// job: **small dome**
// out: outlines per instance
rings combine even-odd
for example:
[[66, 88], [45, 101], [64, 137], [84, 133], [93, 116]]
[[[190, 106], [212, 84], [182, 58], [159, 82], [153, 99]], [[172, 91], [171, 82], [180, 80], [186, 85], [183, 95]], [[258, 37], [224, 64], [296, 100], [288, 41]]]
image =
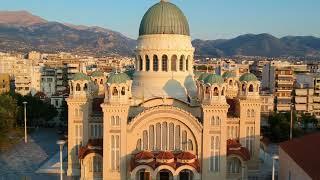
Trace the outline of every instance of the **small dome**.
[[227, 71], [221, 76], [225, 79], [236, 77], [236, 74], [234, 72], [230, 71]]
[[198, 79], [202, 73], [203, 72], [198, 71], [194, 71], [194, 75], [195, 79]]
[[100, 71], [95, 71], [90, 75], [93, 77], [103, 77], [104, 75], [104, 73]]
[[174, 159], [174, 156], [172, 152], [168, 151], [161, 151], [156, 157], [157, 160], [167, 160]]
[[210, 85], [215, 84], [220, 84], [224, 83], [224, 79], [219, 75], [215, 74], [211, 74], [209, 75], [204, 79], [204, 83], [207, 84], [212, 84]]
[[107, 83], [112, 84], [118, 84], [125, 83], [129, 80], [131, 80], [129, 76], [125, 73], [114, 73], [116, 74], [112, 74], [108, 79]]
[[177, 159], [184, 160], [191, 160], [196, 158], [197, 157], [193, 154], [189, 152], [182, 152], [176, 156]]
[[251, 73], [246, 73], [242, 75], [239, 79], [239, 81], [244, 82], [244, 81], [248, 82], [253, 81], [258, 81], [257, 77], [253, 74]]
[[205, 78], [209, 75], [210, 75], [210, 74], [206, 72], [207, 73], [204, 73], [200, 74], [199, 78], [197, 79], [200, 81], [204, 81]]
[[152, 153], [148, 151], [143, 151], [139, 152], [139, 153], [135, 155], [135, 161], [148, 160], [153, 160], [154, 156], [153, 153]]
[[89, 82], [90, 78], [90, 77], [83, 73], [79, 72], [80, 73], [76, 73], [73, 77], [73, 80], [77, 81], [80, 80], [88, 80]]
[[167, 2], [163, 0], [160, 1], [160, 2], [152, 6], [145, 14], [142, 19], [139, 30], [139, 36], [153, 34], [175, 34], [191, 36], [190, 35], [189, 27], [187, 19], [181, 10], [175, 5], [169, 2]]

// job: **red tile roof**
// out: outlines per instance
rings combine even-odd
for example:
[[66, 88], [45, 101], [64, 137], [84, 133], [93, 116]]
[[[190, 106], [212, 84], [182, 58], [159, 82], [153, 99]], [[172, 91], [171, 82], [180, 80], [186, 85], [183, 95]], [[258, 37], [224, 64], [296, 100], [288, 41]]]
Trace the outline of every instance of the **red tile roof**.
[[86, 155], [90, 154], [91, 153], [97, 153], [101, 155], [102, 157], [103, 155], [103, 140], [101, 139], [92, 139], [88, 140], [88, 142], [86, 146], [80, 147], [78, 155], [79, 160], [80, 159], [84, 159]]
[[320, 133], [315, 133], [313, 134], [307, 135], [303, 137], [284, 142], [280, 144], [281, 149], [285, 151], [312, 179], [319, 180], [320, 178], [320, 157], [319, 153], [320, 145]]
[[241, 157], [244, 161], [246, 161], [250, 160], [250, 154], [249, 150], [245, 147], [241, 147], [243, 146], [236, 140], [233, 140], [229, 139], [227, 141], [227, 156], [231, 155], [234, 154], [232, 155], [237, 155]]

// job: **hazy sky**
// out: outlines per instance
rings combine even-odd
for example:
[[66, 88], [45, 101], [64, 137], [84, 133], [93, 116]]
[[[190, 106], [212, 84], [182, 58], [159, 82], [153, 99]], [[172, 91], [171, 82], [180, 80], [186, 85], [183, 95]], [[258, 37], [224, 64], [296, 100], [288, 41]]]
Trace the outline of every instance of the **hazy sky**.
[[[287, 35], [312, 35], [320, 37], [320, 0], [170, 0], [183, 10], [189, 21], [192, 38], [213, 39], [234, 37], [246, 33], [269, 33], [279, 37]], [[50, 21], [55, 21], [86, 25], [95, 25], [118, 31], [130, 37], [135, 38], [138, 36], [138, 30], [141, 18], [148, 8], [160, 0], [0, 0], [0, 10], [26, 10], [34, 14], [42, 17]]]

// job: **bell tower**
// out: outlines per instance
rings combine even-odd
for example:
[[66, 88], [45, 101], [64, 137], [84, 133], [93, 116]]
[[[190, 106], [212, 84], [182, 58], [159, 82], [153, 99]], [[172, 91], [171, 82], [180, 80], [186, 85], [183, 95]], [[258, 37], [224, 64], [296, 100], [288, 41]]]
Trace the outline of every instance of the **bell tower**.
[[103, 123], [104, 127], [103, 142], [103, 162], [104, 166], [103, 171], [103, 179], [108, 179], [112, 180], [125, 179], [121, 175], [127, 174], [127, 154], [126, 150], [127, 144], [127, 128], [129, 108], [130, 107], [131, 91], [132, 80], [124, 73], [115, 73], [109, 77], [106, 86], [106, 91], [104, 103], [101, 105], [103, 112]]
[[73, 79], [69, 82], [70, 92], [69, 98], [66, 100], [68, 105], [68, 164], [68, 168], [67, 172], [68, 176], [80, 176], [80, 166], [78, 158], [78, 152], [81, 145], [86, 144], [88, 140], [88, 134], [89, 130], [88, 127], [89, 115], [91, 114], [92, 94], [91, 96], [92, 90], [92, 83], [90, 78], [86, 74], [80, 73], [75, 74]]

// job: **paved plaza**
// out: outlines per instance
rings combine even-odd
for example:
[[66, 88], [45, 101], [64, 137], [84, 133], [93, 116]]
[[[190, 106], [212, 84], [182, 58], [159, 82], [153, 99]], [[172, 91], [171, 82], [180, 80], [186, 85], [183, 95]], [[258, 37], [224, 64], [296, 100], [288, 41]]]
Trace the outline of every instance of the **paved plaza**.
[[23, 140], [8, 151], [0, 154], [0, 180], [19, 180], [23, 179], [42, 180], [44, 179], [49, 180], [56, 180], [60, 177], [56, 174], [40, 174], [35, 172], [52, 157], [59, 152], [59, 148], [56, 142], [59, 136], [54, 129], [38, 129], [29, 135], [29, 140], [26, 145]]

